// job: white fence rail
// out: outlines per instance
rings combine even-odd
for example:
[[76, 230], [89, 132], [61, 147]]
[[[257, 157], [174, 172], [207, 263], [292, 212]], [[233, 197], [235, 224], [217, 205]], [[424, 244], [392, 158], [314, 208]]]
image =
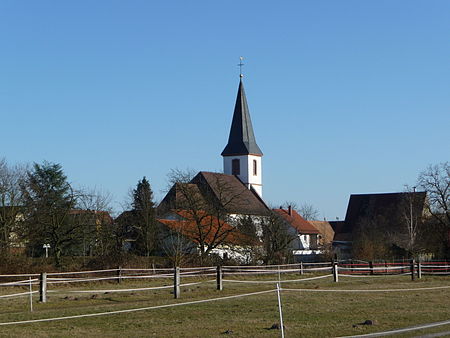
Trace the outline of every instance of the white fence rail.
[[[0, 295], [0, 299], [6, 299], [39, 293], [41, 301], [45, 302], [47, 293], [63, 292], [52, 287], [77, 283], [83, 286], [87, 283], [97, 283], [101, 282], [118, 283], [135, 280], [160, 281], [160, 285], [127, 289], [121, 288], [71, 290], [72, 293], [128, 292], [174, 288], [175, 297], [179, 296], [180, 287], [212, 282], [217, 280], [217, 290], [222, 290], [224, 283], [246, 284], [297, 283], [333, 277], [335, 282], [339, 282], [339, 277], [365, 278], [391, 276], [411, 276], [412, 279], [419, 278], [423, 275], [450, 275], [450, 262], [419, 262], [377, 263], [357, 261], [357, 262], [331, 262], [284, 264], [280, 265], [201, 267], [176, 268], [124, 268], [82, 271], [56, 272], [37, 274], [8, 274], [0, 275], [0, 288], [31, 288], [28, 292], [14, 292], [10, 294]], [[39, 291], [31, 291], [32, 287], [39, 284]], [[187, 280], [184, 284], [179, 281], [182, 279]], [[301, 278], [294, 277], [301, 274]], [[217, 279], [210, 279], [214, 275]], [[46, 289], [51, 286], [50, 290]]]

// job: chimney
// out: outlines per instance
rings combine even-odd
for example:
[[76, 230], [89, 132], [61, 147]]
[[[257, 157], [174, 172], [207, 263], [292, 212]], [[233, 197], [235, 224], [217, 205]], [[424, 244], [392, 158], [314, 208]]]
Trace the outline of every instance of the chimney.
[[292, 208], [290, 204], [288, 207], [288, 215], [291, 216], [292, 216]]

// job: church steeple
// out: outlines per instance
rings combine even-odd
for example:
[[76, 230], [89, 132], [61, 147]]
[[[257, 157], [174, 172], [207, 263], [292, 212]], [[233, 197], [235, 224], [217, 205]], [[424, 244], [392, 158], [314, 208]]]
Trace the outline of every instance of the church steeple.
[[256, 142], [254, 134], [246, 97], [242, 80], [242, 76], [241, 76], [235, 105], [228, 143], [221, 154], [222, 156], [245, 155], [253, 154], [252, 155], [262, 156], [263, 154]]
[[[256, 142], [245, 93], [241, 73], [238, 91], [234, 110], [230, 132], [227, 145], [222, 152], [224, 167], [224, 173], [238, 176], [241, 181], [250, 189], [256, 191], [262, 198], [262, 158], [263, 154]], [[242, 57], [239, 66], [242, 67]]]

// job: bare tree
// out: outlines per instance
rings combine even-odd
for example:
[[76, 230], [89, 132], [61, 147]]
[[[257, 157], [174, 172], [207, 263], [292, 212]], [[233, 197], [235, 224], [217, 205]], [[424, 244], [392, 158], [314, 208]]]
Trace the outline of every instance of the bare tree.
[[306, 203], [301, 204], [299, 208], [297, 210], [302, 217], [307, 220], [314, 220], [318, 219], [319, 215], [319, 211], [311, 204], [304, 202]]
[[23, 201], [20, 186], [20, 181], [23, 180], [26, 170], [24, 166], [10, 166], [5, 159], [0, 159], [0, 251], [7, 251], [14, 239], [11, 237], [16, 237], [15, 240], [18, 240], [17, 236], [18, 226], [21, 222], [22, 205]]
[[288, 231], [288, 225], [279, 215], [272, 211], [270, 211], [262, 223], [263, 237], [264, 257], [264, 261], [266, 264], [275, 263], [283, 263], [290, 258], [292, 254], [290, 247], [291, 242], [295, 239], [295, 236]]
[[[423, 194], [416, 193], [415, 187], [406, 186], [402, 206], [400, 212], [400, 231], [396, 238], [400, 239], [400, 245], [408, 251], [413, 257], [417, 255], [419, 250], [419, 245], [418, 240], [420, 225], [422, 221], [423, 205]], [[401, 230], [406, 228], [406, 231]]]
[[72, 218], [80, 225], [82, 251], [84, 256], [103, 255], [107, 253], [111, 242], [113, 220], [111, 216], [112, 212], [111, 203], [112, 198], [110, 193], [101, 191], [97, 189], [81, 188], [78, 193], [77, 205], [76, 206], [77, 210], [72, 210]]
[[188, 239], [184, 236], [183, 231], [182, 225], [179, 224], [177, 229], [165, 229], [158, 232], [158, 237], [161, 243], [162, 249], [169, 258], [174, 266], [181, 267], [185, 265], [189, 260], [191, 256], [195, 253], [195, 245]]
[[294, 201], [285, 201], [282, 206], [286, 209], [290, 206], [290, 207], [298, 212], [304, 219], [309, 220], [314, 220], [318, 219], [319, 215], [319, 211], [311, 204], [307, 202], [302, 203], [300, 206]]
[[420, 173], [418, 179], [418, 185], [427, 192], [428, 198], [427, 209], [439, 224], [446, 228], [450, 228], [450, 162], [444, 162], [436, 165], [431, 165], [425, 170]]
[[359, 219], [353, 231], [352, 246], [352, 257], [369, 261], [376, 259], [384, 259], [391, 256], [391, 247], [393, 235], [388, 235], [386, 231], [383, 227], [385, 220], [381, 215], [377, 217], [372, 215], [372, 217], [363, 217]]
[[173, 194], [175, 203], [169, 206], [164, 207], [165, 210], [171, 209], [181, 211], [187, 220], [195, 225], [194, 231], [190, 233], [190, 237], [197, 243], [202, 261], [216, 248], [225, 243], [231, 233], [236, 232], [236, 228], [231, 226], [227, 223], [228, 215], [227, 209], [232, 208], [239, 200], [246, 188], [242, 186], [241, 190], [236, 190], [230, 187], [220, 174], [212, 176], [214, 181], [210, 185], [205, 182], [198, 182], [192, 183], [192, 173], [188, 171], [172, 170], [169, 176], [169, 180], [172, 185], [168, 194]]

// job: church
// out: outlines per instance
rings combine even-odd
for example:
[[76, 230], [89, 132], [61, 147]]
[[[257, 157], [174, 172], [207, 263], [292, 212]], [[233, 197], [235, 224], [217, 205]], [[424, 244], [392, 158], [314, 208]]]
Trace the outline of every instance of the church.
[[[316, 255], [320, 253], [318, 249], [320, 233], [315, 227], [290, 208], [287, 210], [279, 209], [272, 211], [263, 200], [262, 159], [264, 155], [256, 141], [241, 73], [228, 141], [221, 154], [223, 158], [223, 173], [218, 173], [201, 171], [189, 180], [175, 182], [158, 207], [159, 232], [165, 234], [161, 241], [166, 248], [173, 248], [177, 246], [174, 242], [181, 232], [184, 241], [190, 242], [190, 245], [182, 244], [192, 252], [197, 247], [201, 253], [214, 253], [221, 256], [234, 257], [242, 261], [247, 251], [244, 247], [262, 245], [260, 240], [251, 240], [250, 237], [262, 239], [263, 235], [262, 224], [275, 215], [284, 216], [279, 218], [285, 225], [287, 231], [292, 237], [291, 252], [298, 257]], [[252, 223], [252, 234], [248, 232], [244, 225]]]
[[[326, 246], [329, 253], [342, 258], [352, 257], [354, 237], [358, 237], [358, 230], [363, 222], [373, 224], [392, 232], [403, 223], [399, 215], [395, 226], [384, 220], [395, 214], [401, 215], [412, 198], [421, 202], [417, 208], [422, 216], [426, 197], [425, 192], [351, 195], [345, 221], [308, 221], [289, 206], [285, 209], [281, 208], [272, 210], [264, 201], [263, 196], [262, 163], [263, 153], [257, 143], [253, 128], [244, 87], [242, 74], [240, 74], [238, 90], [227, 144], [221, 154], [223, 158], [223, 173], [201, 171], [188, 180], [176, 182], [158, 206], [160, 232], [166, 235], [162, 242], [169, 238], [170, 246], [175, 246], [171, 239], [182, 234], [192, 252], [199, 250], [201, 254], [215, 254], [246, 260], [246, 248], [263, 245], [263, 227], [274, 215], [284, 223], [284, 232], [290, 235], [289, 250], [295, 261], [308, 261], [318, 259]], [[236, 256], [237, 251], [241, 252]]]

